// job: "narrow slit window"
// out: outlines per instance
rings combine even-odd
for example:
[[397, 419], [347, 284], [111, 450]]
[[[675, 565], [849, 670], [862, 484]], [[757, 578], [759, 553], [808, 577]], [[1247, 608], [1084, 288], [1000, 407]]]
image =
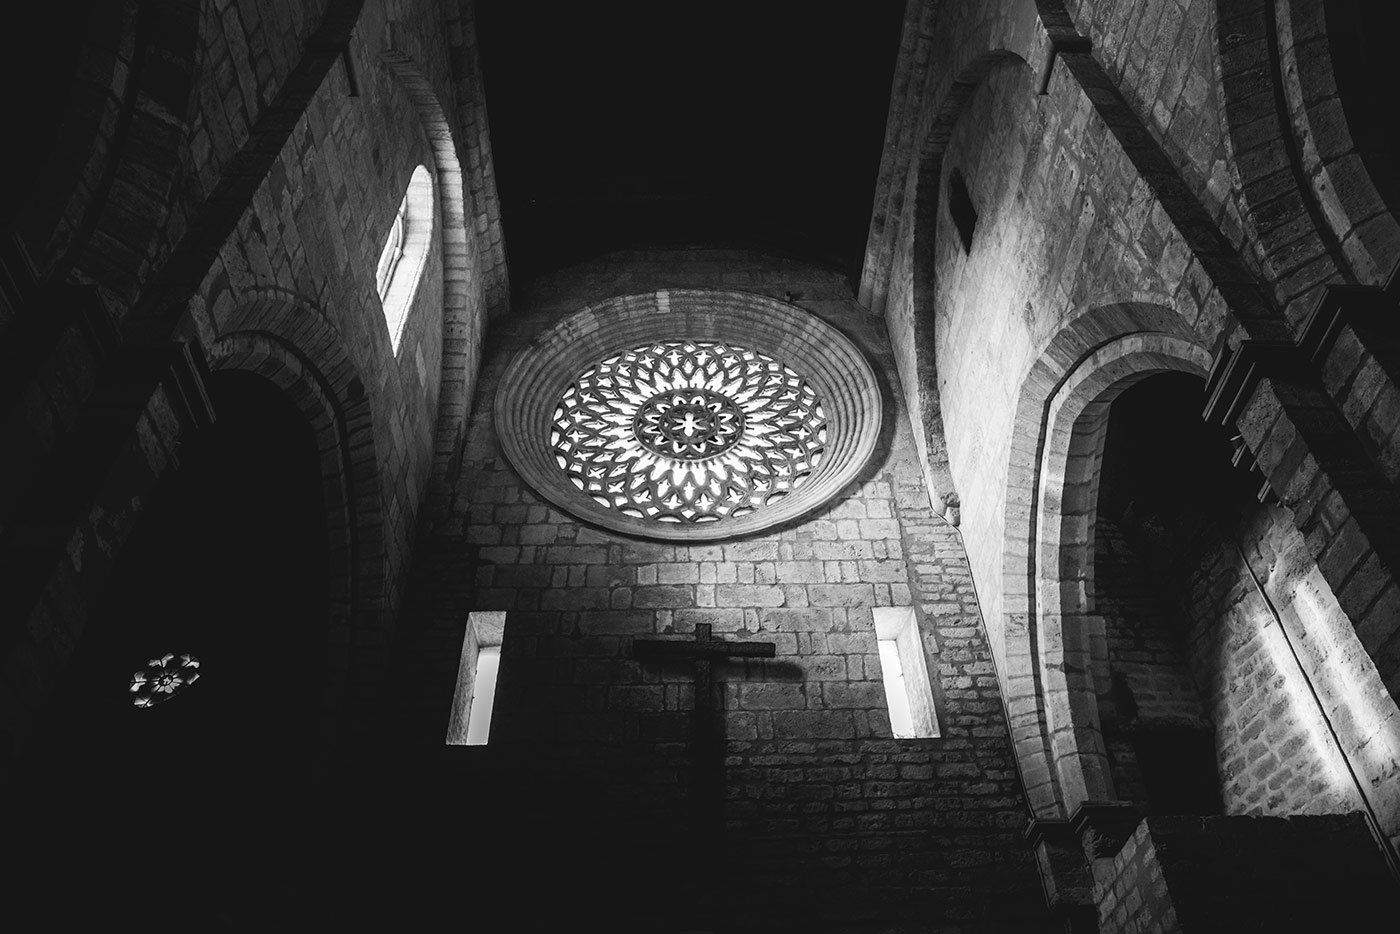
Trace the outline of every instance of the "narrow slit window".
[[913, 607], [881, 607], [873, 610], [881, 669], [893, 734], [897, 738], [938, 737], [939, 733], [933, 694], [926, 663], [923, 645]]
[[455, 692], [446, 741], [450, 745], [486, 745], [489, 739], [506, 613], [499, 611], [469, 613], [461, 654]]
[[397, 354], [419, 282], [422, 276], [432, 239], [434, 212], [433, 182], [428, 169], [420, 165], [415, 170], [389, 228], [376, 269], [376, 285], [393, 351]]
[[955, 167], [950, 173], [948, 183], [948, 205], [950, 215], [959, 234], [965, 253], [970, 253], [972, 246], [974, 232], [978, 217], [963, 174]]

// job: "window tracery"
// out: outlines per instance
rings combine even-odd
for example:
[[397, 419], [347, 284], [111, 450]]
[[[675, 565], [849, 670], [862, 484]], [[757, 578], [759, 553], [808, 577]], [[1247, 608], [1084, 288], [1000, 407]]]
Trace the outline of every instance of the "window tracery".
[[654, 540], [713, 541], [747, 535], [795, 520], [847, 490], [876, 448], [882, 425], [881, 390], [864, 355], [845, 335], [802, 308], [758, 294], [734, 291], [675, 289], [616, 296], [560, 319], [519, 349], [498, 382], [494, 405], [495, 434], [507, 459], [532, 491], [572, 516], [604, 529]]
[[655, 341], [609, 357], [585, 370], [564, 392], [554, 412], [551, 441], [557, 463], [575, 486], [601, 505], [635, 518], [674, 523], [705, 523], [748, 514], [782, 498], [805, 483], [822, 461], [827, 439], [826, 415], [815, 389], [792, 368], [763, 353], [724, 341]]

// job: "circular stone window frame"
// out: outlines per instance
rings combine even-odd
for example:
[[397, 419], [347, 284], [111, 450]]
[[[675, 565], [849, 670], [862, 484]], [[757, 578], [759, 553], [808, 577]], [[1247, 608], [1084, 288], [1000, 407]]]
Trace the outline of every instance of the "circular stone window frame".
[[[666, 541], [714, 541], [738, 538], [790, 523], [828, 503], [859, 476], [877, 447], [883, 423], [883, 398], [873, 369], [862, 351], [840, 331], [804, 309], [766, 296], [743, 292], [702, 290], [664, 290], [610, 299], [563, 318], [515, 355], [497, 386], [494, 410], [497, 435], [508, 461], [535, 492], [560, 509], [592, 525], [637, 538]], [[565, 389], [599, 361], [652, 342], [680, 340], [716, 341], [763, 353], [790, 367], [814, 388], [827, 418], [827, 442], [823, 459], [807, 481], [777, 502], [743, 516], [702, 523], [664, 523], [628, 515], [598, 503], [574, 485], [557, 463], [550, 439], [554, 414]]]

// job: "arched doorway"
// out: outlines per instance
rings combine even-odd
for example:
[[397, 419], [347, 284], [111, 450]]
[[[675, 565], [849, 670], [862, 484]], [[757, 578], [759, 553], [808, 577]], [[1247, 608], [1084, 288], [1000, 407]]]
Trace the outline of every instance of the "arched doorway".
[[[287, 881], [307, 838], [299, 829], [318, 749], [328, 606], [327, 532], [319, 455], [312, 430], [284, 394], [258, 376], [225, 370], [208, 381], [218, 422], [181, 442], [177, 466], [153, 496], [114, 568], [113, 577], [82, 638], [15, 786], [23, 845], [31, 854], [28, 892], [49, 922], [146, 917], [153, 913], [198, 918], [205, 929], [268, 929], [268, 919], [295, 915], [296, 898]], [[197, 657], [199, 678], [160, 703], [138, 708], [128, 687], [134, 672], [168, 653]]]
[[1111, 403], [1105, 435], [1093, 540], [1093, 610], [1103, 622], [1108, 680], [1097, 679], [1098, 711], [1117, 796], [1158, 814], [1215, 814], [1221, 811], [1214, 733], [1188, 643], [1189, 615], [1182, 601], [1204, 556], [1225, 541], [1233, 541], [1240, 519], [1256, 505], [1248, 473], [1231, 466], [1226, 438], [1199, 416], [1204, 385], [1200, 377], [1187, 372], [1161, 372], [1128, 387]]

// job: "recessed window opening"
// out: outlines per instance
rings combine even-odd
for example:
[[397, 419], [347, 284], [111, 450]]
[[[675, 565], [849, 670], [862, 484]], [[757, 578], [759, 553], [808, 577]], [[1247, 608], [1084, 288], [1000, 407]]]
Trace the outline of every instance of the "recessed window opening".
[[432, 179], [427, 167], [420, 165], [414, 171], [404, 196], [392, 221], [376, 269], [376, 288], [382, 304], [385, 322], [389, 332], [393, 351], [397, 354], [406, 322], [424, 267], [431, 242], [434, 213]]
[[482, 646], [478, 654], [473, 698], [469, 713], [465, 745], [484, 745], [488, 742], [500, 656], [500, 646]]
[[938, 737], [939, 733], [931, 685], [928, 674], [923, 647], [913, 607], [882, 607], [873, 609], [880, 663], [893, 734], [897, 738]]
[[963, 174], [955, 167], [950, 173], [948, 184], [948, 205], [950, 215], [959, 234], [965, 253], [970, 253], [972, 245], [973, 236], [978, 217]]
[[449, 745], [486, 745], [489, 739], [506, 613], [502, 611], [482, 611], [469, 614], [459, 665], [458, 675], [446, 741]]

